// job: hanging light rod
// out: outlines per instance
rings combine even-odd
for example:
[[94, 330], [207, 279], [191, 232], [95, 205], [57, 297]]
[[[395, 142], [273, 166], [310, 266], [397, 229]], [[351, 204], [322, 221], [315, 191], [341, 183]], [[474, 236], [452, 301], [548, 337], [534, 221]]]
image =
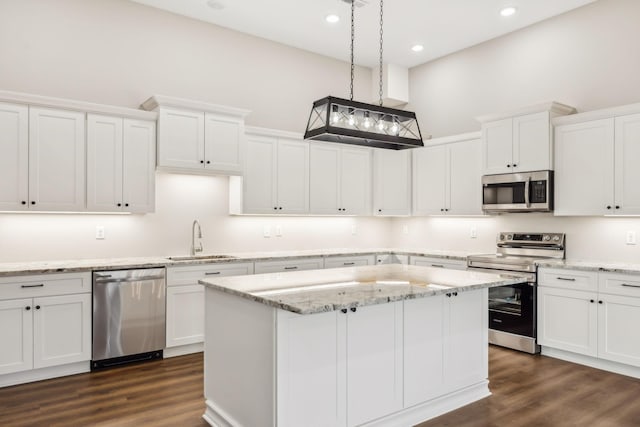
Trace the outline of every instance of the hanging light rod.
[[307, 125], [304, 137], [306, 139], [317, 140], [379, 148], [399, 150], [420, 147], [424, 146], [415, 113], [383, 106], [383, 0], [380, 0], [380, 40], [379, 83], [379, 105], [370, 104], [359, 102], [353, 100], [354, 63], [355, 4], [356, 0], [343, 0], [351, 4], [351, 69], [350, 100], [329, 96], [314, 102]]

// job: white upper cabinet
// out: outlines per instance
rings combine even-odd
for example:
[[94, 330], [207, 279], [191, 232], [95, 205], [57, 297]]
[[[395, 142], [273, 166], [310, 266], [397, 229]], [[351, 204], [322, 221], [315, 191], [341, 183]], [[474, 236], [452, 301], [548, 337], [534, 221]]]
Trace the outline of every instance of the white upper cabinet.
[[477, 119], [482, 123], [482, 144], [483, 174], [493, 174], [554, 169], [553, 156], [553, 143], [550, 120], [554, 117], [574, 113], [574, 108], [554, 102], [552, 103], [533, 106], [516, 112], [497, 115], [484, 116]]
[[373, 214], [379, 216], [410, 215], [411, 211], [411, 150], [402, 150], [374, 149], [373, 154], [374, 165], [373, 172], [374, 194], [374, 204]]
[[153, 212], [155, 196], [155, 122], [126, 119], [117, 117], [89, 114], [87, 118], [87, 210], [103, 212], [120, 211], [141, 213]]
[[371, 211], [371, 150], [366, 148], [348, 147], [338, 144], [313, 142], [310, 144], [309, 181], [310, 189], [309, 193], [310, 207], [310, 214], [327, 215], [368, 215]]
[[0, 183], [0, 210], [10, 210], [15, 211], [28, 209], [28, 170], [29, 157], [28, 152], [28, 107], [24, 105], [17, 105], [0, 103]]
[[637, 184], [640, 179], [640, 172], [635, 162], [640, 156], [640, 104], [575, 115], [570, 118], [557, 119], [555, 132], [557, 167], [555, 179], [555, 215], [640, 215], [640, 189]]
[[[235, 177], [231, 182], [230, 195], [230, 202], [231, 212], [235, 214], [307, 214], [309, 209], [309, 144], [305, 141], [290, 134], [280, 133], [273, 131], [264, 130], [260, 132], [256, 130], [247, 136], [247, 153], [244, 168], [244, 178]], [[238, 194], [242, 195], [240, 200]]]
[[31, 107], [29, 111], [29, 204], [32, 209], [48, 211], [83, 211], [85, 207], [85, 114], [80, 112]]
[[244, 133], [244, 118], [250, 111], [200, 102], [162, 96], [154, 96], [143, 103], [142, 108], [149, 110], [157, 110], [159, 114], [158, 137], [158, 167], [171, 172], [232, 175], [241, 175], [245, 148]]
[[428, 146], [413, 150], [413, 214], [418, 216], [425, 215], [481, 215], [481, 169], [482, 165], [481, 146], [478, 132], [430, 141]]

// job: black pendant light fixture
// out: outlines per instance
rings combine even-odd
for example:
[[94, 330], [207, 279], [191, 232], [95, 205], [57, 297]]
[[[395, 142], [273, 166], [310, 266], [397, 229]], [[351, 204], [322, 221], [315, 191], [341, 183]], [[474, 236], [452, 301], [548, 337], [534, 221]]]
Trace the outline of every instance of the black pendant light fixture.
[[379, 105], [370, 104], [353, 101], [354, 62], [354, 28], [355, 0], [344, 0], [351, 3], [351, 67], [350, 100], [329, 96], [314, 102], [309, 118], [304, 138], [308, 139], [396, 150], [423, 147], [423, 142], [415, 113], [383, 106], [383, 0], [380, 0], [380, 50], [379, 73]]

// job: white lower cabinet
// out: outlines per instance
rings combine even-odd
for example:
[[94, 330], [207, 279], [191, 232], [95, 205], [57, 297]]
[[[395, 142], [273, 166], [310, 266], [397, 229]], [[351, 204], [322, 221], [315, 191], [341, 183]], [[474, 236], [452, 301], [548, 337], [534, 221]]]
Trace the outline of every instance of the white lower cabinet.
[[[167, 268], [166, 339], [166, 347], [170, 348], [196, 344], [200, 346], [204, 339], [204, 286], [198, 283], [199, 280], [218, 277], [253, 274], [253, 263], [248, 263], [197, 265]], [[187, 350], [176, 354], [185, 354], [192, 351]], [[193, 351], [201, 351], [201, 348], [193, 348]]]
[[441, 268], [455, 269], [458, 270], [465, 270], [467, 266], [466, 261], [453, 259], [433, 257], [419, 256], [410, 256], [409, 264], [412, 265]]
[[[49, 368], [81, 362], [87, 362], [80, 371], [64, 373], [69, 374], [88, 370], [91, 357], [91, 287], [90, 273], [64, 273], [60, 274], [0, 278], [0, 340], [2, 347], [0, 354], [0, 385], [10, 385], [22, 382], [59, 376], [58, 372], [51, 371], [30, 376], [18, 377], [15, 374], [43, 368]], [[11, 378], [1, 377], [6, 374], [14, 374]]]
[[360, 256], [331, 256], [324, 259], [324, 268], [342, 268], [359, 266], [376, 265], [376, 255], [362, 255]]
[[324, 269], [324, 262], [323, 258], [317, 257], [312, 258], [303, 258], [280, 261], [259, 261], [254, 263], [254, 274], [269, 273], [310, 270], [319, 269]]
[[[544, 347], [565, 351], [598, 359], [640, 368], [640, 336], [634, 332], [634, 325], [640, 324], [640, 275], [603, 272], [585, 272], [565, 270], [566, 275], [552, 274], [560, 270], [540, 269], [543, 275], [538, 287], [538, 343]], [[575, 290], [571, 288], [593, 288], [592, 284], [585, 287], [585, 283], [592, 283], [597, 280], [597, 290]], [[544, 280], [544, 275], [551, 279], [565, 279], [562, 281]], [[579, 279], [586, 276], [591, 278], [588, 282]]]
[[487, 318], [487, 290], [475, 292], [454, 293], [435, 297], [404, 301], [404, 408], [410, 407], [442, 395], [443, 391], [452, 391], [471, 384], [479, 383], [487, 378], [488, 344], [486, 332]]

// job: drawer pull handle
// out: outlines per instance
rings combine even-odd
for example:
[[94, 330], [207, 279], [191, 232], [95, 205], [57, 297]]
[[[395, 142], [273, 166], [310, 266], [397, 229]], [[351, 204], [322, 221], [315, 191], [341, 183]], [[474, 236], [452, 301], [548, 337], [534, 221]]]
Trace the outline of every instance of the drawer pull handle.
[[222, 272], [219, 271], [215, 271], [217, 272], [205, 272], [205, 275], [218, 275]]
[[498, 323], [502, 323], [502, 320], [498, 319], [492, 319], [492, 322]]
[[431, 267], [444, 268], [444, 265], [440, 264], [431, 264]]
[[557, 280], [570, 281], [574, 282], [575, 281], [577, 280], [575, 278], [571, 278], [557, 277]]
[[294, 270], [298, 268], [297, 266], [293, 266], [289, 267], [284, 267], [284, 270]]
[[355, 262], [346, 262], [342, 264], [346, 266], [352, 265], [355, 265]]
[[21, 288], [33, 288], [44, 287], [44, 284], [37, 284], [33, 285], [21, 285]]
[[624, 283], [622, 283], [621, 286], [625, 287], [640, 288], [640, 285], [636, 285]]

